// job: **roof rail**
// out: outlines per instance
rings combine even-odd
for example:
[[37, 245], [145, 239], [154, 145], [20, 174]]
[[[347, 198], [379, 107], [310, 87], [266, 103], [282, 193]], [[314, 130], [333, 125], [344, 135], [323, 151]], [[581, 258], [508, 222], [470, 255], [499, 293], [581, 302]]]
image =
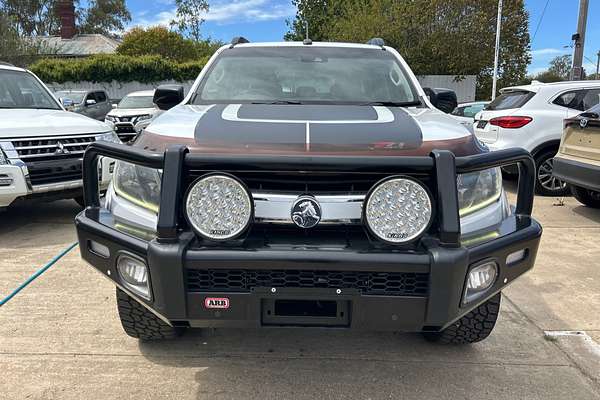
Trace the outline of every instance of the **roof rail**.
[[237, 36], [232, 39], [230, 43], [230, 48], [233, 48], [235, 45], [240, 44], [247, 43], [251, 43], [247, 39], [241, 36]]
[[366, 44], [378, 46], [382, 47], [385, 46], [385, 42], [384, 39], [380, 38], [371, 38]]

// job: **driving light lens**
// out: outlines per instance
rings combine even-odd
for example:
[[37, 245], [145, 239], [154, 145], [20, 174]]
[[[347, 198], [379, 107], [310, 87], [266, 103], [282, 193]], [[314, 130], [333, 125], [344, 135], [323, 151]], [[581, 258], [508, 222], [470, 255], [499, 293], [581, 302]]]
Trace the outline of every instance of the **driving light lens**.
[[471, 269], [468, 277], [465, 294], [465, 298], [464, 302], [467, 303], [473, 300], [481, 295], [492, 286], [496, 279], [498, 271], [497, 264], [493, 261], [488, 261]]
[[199, 235], [212, 240], [225, 240], [234, 238], [243, 232], [248, 226], [251, 220], [253, 211], [251, 196], [245, 186], [236, 179], [225, 175], [209, 175], [199, 179], [189, 191], [186, 200], [186, 213], [190, 224]]
[[134, 257], [127, 255], [121, 255], [117, 262], [117, 268], [120, 276], [125, 286], [145, 298], [150, 300], [150, 294], [148, 274], [148, 270], [146, 264], [142, 261]]
[[408, 242], [418, 237], [428, 228], [432, 214], [432, 204], [427, 190], [420, 184], [413, 180], [405, 178], [394, 178], [382, 182], [375, 187], [367, 198], [365, 209], [365, 217], [367, 225], [373, 234], [384, 241], [395, 244]]

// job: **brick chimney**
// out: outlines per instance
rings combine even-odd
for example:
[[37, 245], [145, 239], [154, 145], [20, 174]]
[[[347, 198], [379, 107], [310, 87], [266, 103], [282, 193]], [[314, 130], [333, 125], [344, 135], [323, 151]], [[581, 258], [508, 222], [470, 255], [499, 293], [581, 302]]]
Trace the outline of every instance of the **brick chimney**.
[[62, 39], [71, 39], [76, 34], [75, 17], [75, 9], [74, 5], [73, 0], [58, 0], [56, 8], [57, 13], [60, 20], [60, 34]]

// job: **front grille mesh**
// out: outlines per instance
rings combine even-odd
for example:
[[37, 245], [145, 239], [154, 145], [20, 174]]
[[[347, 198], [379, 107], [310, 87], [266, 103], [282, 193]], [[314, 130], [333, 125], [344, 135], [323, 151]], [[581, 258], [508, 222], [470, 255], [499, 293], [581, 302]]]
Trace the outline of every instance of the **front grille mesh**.
[[247, 292], [256, 287], [299, 288], [311, 288], [356, 289], [367, 295], [410, 296], [422, 297], [428, 295], [428, 273], [392, 272], [325, 271], [317, 270], [256, 270], [234, 269], [213, 269], [203, 270], [187, 269], [186, 273], [188, 292]]

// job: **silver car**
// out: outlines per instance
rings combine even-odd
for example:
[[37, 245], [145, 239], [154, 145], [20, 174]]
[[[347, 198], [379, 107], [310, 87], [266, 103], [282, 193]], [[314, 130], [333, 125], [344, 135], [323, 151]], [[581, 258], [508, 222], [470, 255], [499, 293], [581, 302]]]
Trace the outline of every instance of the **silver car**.
[[65, 90], [55, 92], [55, 96], [60, 100], [63, 105], [67, 110], [82, 114], [94, 119], [103, 121], [105, 117], [112, 109], [112, 105], [106, 92], [102, 90]]

